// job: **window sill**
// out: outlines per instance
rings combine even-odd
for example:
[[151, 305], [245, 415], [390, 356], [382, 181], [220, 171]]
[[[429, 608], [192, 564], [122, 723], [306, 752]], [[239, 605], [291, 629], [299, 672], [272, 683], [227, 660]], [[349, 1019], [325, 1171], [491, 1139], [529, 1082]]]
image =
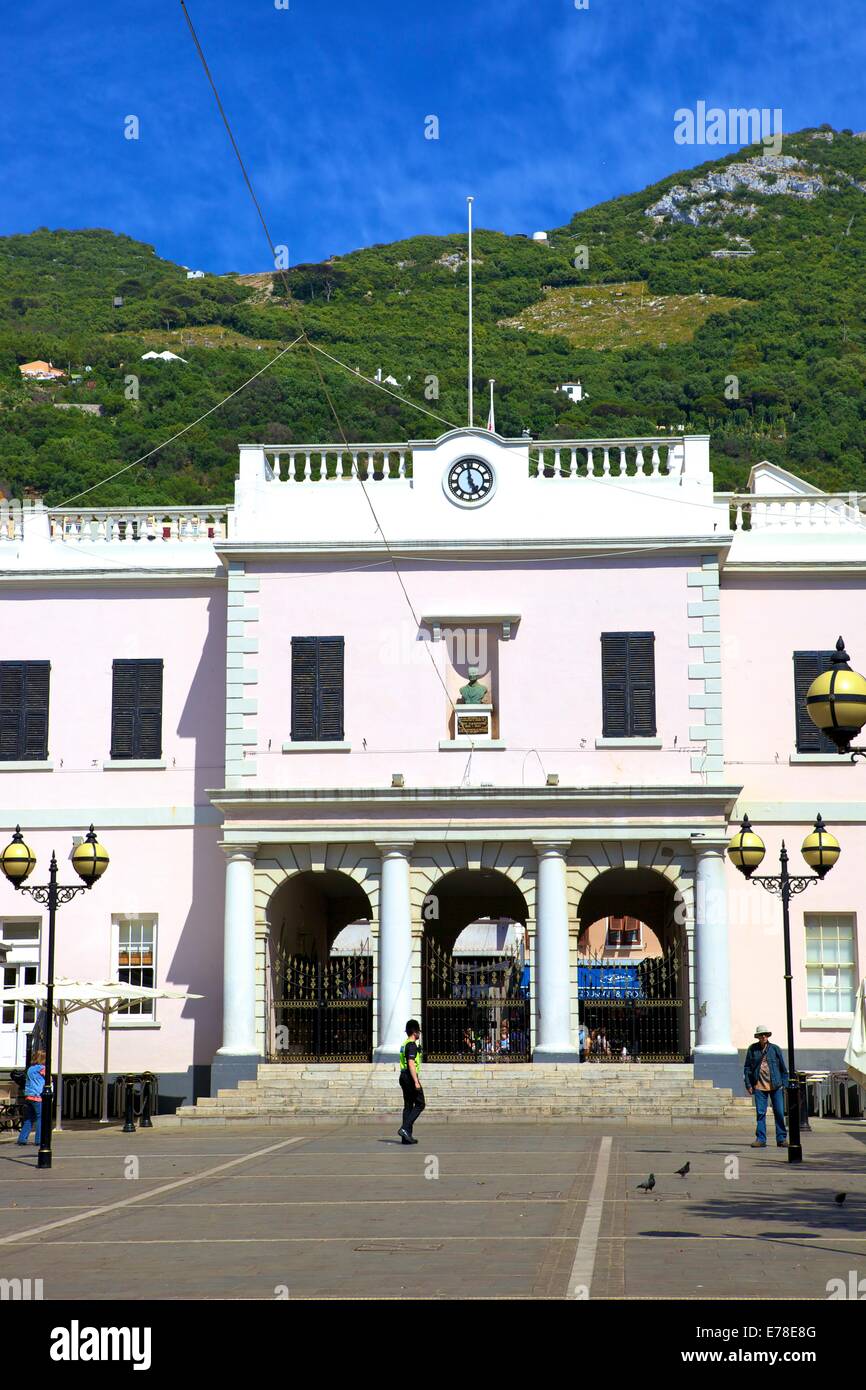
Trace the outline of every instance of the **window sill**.
[[31, 771], [52, 771], [54, 767], [53, 762], [49, 760], [22, 760], [20, 761], [0, 761], [0, 771], [14, 772]]
[[814, 1015], [801, 1018], [799, 1024], [801, 1031], [840, 1031], [849, 1033], [853, 1025], [854, 1013], [846, 1014], [822, 1015]]
[[282, 753], [323, 752], [351, 752], [351, 745], [348, 741], [327, 740], [325, 741], [299, 741], [282, 744]]
[[809, 752], [810, 753], [793, 753], [789, 755], [789, 764], [825, 764], [848, 765], [853, 766], [850, 756], [844, 754], [837, 754]]
[[111, 1032], [129, 1030], [160, 1030], [161, 1024], [157, 1021], [146, 1019], [139, 1020], [129, 1019], [118, 1019], [112, 1014], [109, 1024], [109, 1028]]
[[595, 740], [596, 749], [611, 748], [656, 748], [661, 749], [663, 745], [661, 737], [642, 737], [608, 738], [601, 737]]
[[110, 759], [103, 762], [103, 770], [166, 770], [166, 762], [161, 759]]
[[464, 737], [439, 741], [439, 751], [464, 750], [474, 750], [478, 751], [491, 750], [497, 751], [505, 749], [507, 745], [504, 740]]

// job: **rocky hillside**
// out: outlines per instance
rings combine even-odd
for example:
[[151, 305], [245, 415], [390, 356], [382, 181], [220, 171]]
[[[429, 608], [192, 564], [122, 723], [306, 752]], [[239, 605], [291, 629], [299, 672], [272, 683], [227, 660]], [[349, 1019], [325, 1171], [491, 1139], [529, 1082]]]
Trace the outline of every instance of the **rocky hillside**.
[[[780, 155], [748, 148], [577, 214], [542, 242], [480, 229], [475, 238], [477, 417], [486, 418], [486, 380], [497, 379], [497, 424], [502, 433], [573, 437], [657, 432], [680, 427], [712, 433], [714, 467], [720, 487], [741, 486], [753, 462], [768, 457], [827, 487], [861, 486], [866, 480], [866, 310], [862, 291], [866, 234], [866, 139], [824, 127], [785, 137]], [[234, 390], [301, 330], [360, 373], [394, 377], [397, 393], [458, 424], [465, 420], [466, 238], [421, 236], [288, 270], [288, 286], [274, 274], [194, 277], [128, 237], [104, 231], [40, 231], [0, 241], [0, 483], [18, 495], [27, 486], [58, 503], [148, 450]], [[339, 435], [308, 351], [297, 348], [189, 434], [90, 497], [96, 503], [229, 499], [239, 439], [300, 443]], [[319, 362], [347, 436], [359, 440], [425, 437], [445, 428], [320, 357]], [[19, 363], [47, 359], [68, 373], [59, 385], [21, 382]], [[556, 387], [580, 377], [585, 399], [572, 404]], [[184, 361], [141, 360], [144, 353], [165, 348]], [[55, 408], [87, 404], [102, 411]]]

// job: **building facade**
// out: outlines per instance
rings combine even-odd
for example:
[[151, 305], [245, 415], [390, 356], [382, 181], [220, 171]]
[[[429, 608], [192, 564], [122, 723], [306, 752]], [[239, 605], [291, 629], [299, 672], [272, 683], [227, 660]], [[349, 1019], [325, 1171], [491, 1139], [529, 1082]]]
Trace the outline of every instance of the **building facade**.
[[[785, 1040], [781, 905], [725, 862], [724, 846], [745, 811], [764, 836], [770, 873], [784, 839], [798, 873], [798, 847], [820, 811], [843, 845], [838, 866], [792, 905], [797, 1065], [840, 1066], [866, 943], [858, 866], [866, 853], [862, 771], [824, 745], [802, 712], [802, 694], [842, 632], [855, 647], [865, 606], [866, 528], [857, 497], [832, 497], [765, 463], [741, 496], [715, 493], [706, 436], [540, 442], [466, 429], [402, 445], [241, 446], [234, 505], [227, 508], [42, 509], [7, 513], [0, 534], [0, 594], [6, 638], [0, 662], [0, 801], [7, 830], [20, 823], [44, 870], [52, 847], [62, 860], [92, 821], [112, 858], [105, 879], [58, 914], [57, 975], [185, 986], [202, 999], [164, 1002], [112, 1019], [112, 1069], [156, 1071], [169, 1104], [254, 1076], [260, 1059], [395, 1059], [409, 1015], [422, 1017], [428, 1049], [448, 1060], [580, 1060], [582, 1022], [602, 1055], [694, 1062], [696, 1076], [738, 1086], [739, 1057], [760, 1021]], [[7, 984], [45, 965], [45, 919], [7, 885], [0, 907]], [[95, 1071], [103, 1052], [99, 1017], [82, 1013], [65, 1030], [64, 1071]], [[26, 1023], [20, 1008], [3, 1010], [0, 1066], [15, 1063]]]

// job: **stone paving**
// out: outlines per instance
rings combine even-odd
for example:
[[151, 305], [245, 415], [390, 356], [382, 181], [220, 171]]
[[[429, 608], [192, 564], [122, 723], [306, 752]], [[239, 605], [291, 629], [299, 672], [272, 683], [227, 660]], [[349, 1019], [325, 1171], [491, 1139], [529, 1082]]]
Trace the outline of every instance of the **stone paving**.
[[[616, 1122], [509, 1122], [445, 1125], [431, 1113], [417, 1124], [418, 1145], [407, 1149], [395, 1138], [397, 1120], [190, 1130], [67, 1132], [57, 1136], [53, 1170], [37, 1172], [35, 1149], [19, 1150], [11, 1137], [0, 1138], [0, 1279], [43, 1278], [44, 1299], [466, 1298], [718, 1299], [744, 1297], [826, 1300], [829, 1279], [866, 1278], [866, 1121], [813, 1121], [803, 1166], [789, 1165], [784, 1149], [751, 1150], [752, 1131], [732, 1132], [730, 1126], [637, 1130]], [[650, 1194], [636, 1188], [652, 1171], [657, 1184]], [[674, 1172], [688, 1160], [692, 1169], [685, 1179]], [[842, 1208], [832, 1198], [840, 1189], [849, 1194]]]

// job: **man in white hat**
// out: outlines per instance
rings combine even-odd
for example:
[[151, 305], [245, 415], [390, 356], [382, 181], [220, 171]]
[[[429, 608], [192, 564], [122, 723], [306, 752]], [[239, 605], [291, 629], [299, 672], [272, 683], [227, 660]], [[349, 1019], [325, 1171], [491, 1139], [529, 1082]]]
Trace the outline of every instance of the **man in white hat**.
[[766, 1117], [768, 1100], [772, 1105], [775, 1122], [777, 1147], [787, 1147], [787, 1134], [785, 1122], [783, 1092], [788, 1082], [788, 1071], [784, 1057], [778, 1046], [770, 1043], [771, 1030], [762, 1025], [754, 1030], [757, 1041], [747, 1049], [744, 1066], [744, 1083], [749, 1094], [754, 1095], [757, 1119], [756, 1138], [751, 1147], [766, 1147]]

